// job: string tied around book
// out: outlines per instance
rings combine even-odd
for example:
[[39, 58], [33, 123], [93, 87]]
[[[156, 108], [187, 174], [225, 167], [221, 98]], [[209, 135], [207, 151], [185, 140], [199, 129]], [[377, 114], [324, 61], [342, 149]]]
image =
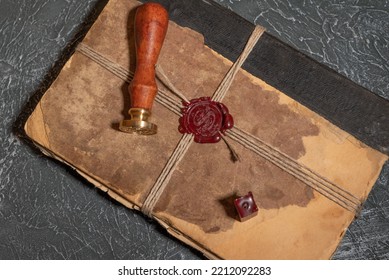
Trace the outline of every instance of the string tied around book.
[[[184, 157], [187, 151], [194, 140], [193, 134], [184, 134], [172, 154], [164, 168], [145, 200], [141, 209], [143, 213], [148, 216], [152, 216], [152, 211], [169, 182], [172, 175], [178, 164]], [[256, 26], [253, 31], [240, 55], [226, 74], [216, 90], [212, 96], [211, 100], [217, 102], [221, 102], [226, 95], [237, 73], [248, 56], [249, 55], [259, 39], [266, 30], [260, 26]], [[164, 73], [161, 67], [157, 67], [157, 74], [164, 84], [169, 87], [170, 90], [174, 90], [174, 93], [184, 100], [188, 101], [184, 94], [177, 90]], [[236, 155], [236, 154], [226, 140], [225, 141], [231, 152], [231, 154]]]
[[[356, 196], [305, 166], [258, 138], [248, 133], [237, 127], [233, 128], [225, 132], [227, 137], [277, 166], [330, 200], [336, 203], [340, 206], [358, 215], [361, 208], [361, 202]], [[154, 208], [169, 182], [172, 175], [188, 150], [194, 139], [193, 134], [183, 134], [177, 145], [151, 189], [141, 208], [142, 212], [148, 216], [152, 216]], [[244, 49], [227, 73], [213, 95], [211, 99], [217, 102], [222, 101], [234, 79], [235, 76], [265, 30], [263, 27], [256, 26], [248, 40]], [[106, 69], [115, 75], [128, 83], [132, 80], [133, 74], [122, 66], [108, 59], [91, 48], [84, 43], [80, 43], [77, 48], [78, 51]], [[181, 117], [181, 104], [167, 92], [163, 89], [159, 89], [155, 101], [162, 105], [177, 115]], [[156, 67], [158, 77], [168, 88], [172, 92], [182, 100], [189, 101], [169, 80], [160, 67]]]

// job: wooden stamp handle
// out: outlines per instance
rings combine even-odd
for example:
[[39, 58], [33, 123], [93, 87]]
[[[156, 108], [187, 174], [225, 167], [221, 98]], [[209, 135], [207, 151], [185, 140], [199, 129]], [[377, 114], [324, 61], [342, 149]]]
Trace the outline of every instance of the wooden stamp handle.
[[141, 108], [151, 111], [152, 105], [157, 92], [157, 87], [155, 79], [155, 67], [166, 33], [168, 25], [168, 14], [165, 8], [159, 4], [155, 3], [147, 3], [138, 7], [135, 18], [136, 61], [136, 68], [133, 80], [129, 86], [129, 91], [131, 98], [132, 108]]

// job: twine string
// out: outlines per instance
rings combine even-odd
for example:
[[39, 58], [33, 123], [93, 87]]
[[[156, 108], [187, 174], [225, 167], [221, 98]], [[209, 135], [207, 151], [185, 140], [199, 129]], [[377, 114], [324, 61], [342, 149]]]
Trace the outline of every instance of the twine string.
[[324, 177], [316, 173], [307, 167], [296, 161], [287, 155], [279, 151], [261, 140], [238, 128], [234, 127], [233, 129], [226, 132], [229, 137], [250, 150], [268, 160], [277, 166], [295, 177], [320, 193], [324, 196], [350, 211], [358, 213], [360, 209], [361, 201], [351, 193], [336, 185]]
[[256, 26], [248, 40], [242, 52], [238, 58], [233, 64], [223, 79], [219, 86], [216, 90], [212, 97], [212, 101], [221, 102], [227, 93], [235, 77], [239, 70], [258, 41], [265, 31], [265, 28], [260, 26]]
[[[361, 208], [361, 201], [351, 193], [338, 186], [319, 174], [304, 166], [287, 155], [279, 151], [258, 138], [236, 127], [226, 132], [226, 136], [248, 149], [279, 167], [338, 205], [354, 213], [358, 213]], [[173, 173], [193, 142], [194, 138], [192, 134], [184, 134], [181, 138], [150, 191], [143, 204], [141, 209], [144, 214], [151, 217], [154, 208], [169, 182]], [[260, 37], [264, 32], [264, 28], [257, 26], [253, 31], [242, 53], [231, 67], [212, 96], [212, 101], [221, 102], [227, 93], [237, 73], [252, 50]], [[78, 51], [124, 81], [128, 83], [132, 80], [134, 74], [129, 71], [118, 64], [106, 58], [85, 44], [80, 43], [77, 48]], [[159, 88], [155, 100], [175, 114], [181, 117], [181, 102], [173, 97], [164, 90]], [[156, 69], [158, 78], [171, 92], [182, 100], [188, 102], [188, 98], [171, 83], [161, 67], [157, 66]]]
[[[103, 56], [87, 45], [83, 43], [79, 43], [76, 50], [92, 60], [119, 78], [128, 83], [130, 83], [134, 77], [134, 73], [133, 73], [120, 65], [110, 60]], [[155, 101], [161, 104], [174, 113], [180, 116], [181, 114], [181, 107], [180, 103], [172, 97], [164, 90], [159, 88], [158, 93], [155, 98]]]
[[162, 67], [158, 64], [157, 63], [156, 68], [157, 78], [174, 94], [180, 98], [182, 100], [188, 103], [190, 102], [182, 92], [175, 87], [175, 86], [170, 80], [165, 73]]
[[[141, 209], [143, 213], [149, 216], [152, 216], [152, 211], [166, 187], [175, 169], [170, 167], [172, 166], [176, 167], [185, 155], [189, 147], [195, 139], [191, 133], [190, 136], [182, 137], [157, 180], [143, 204]], [[234, 78], [242, 65], [254, 47], [259, 38], [264, 33], [265, 29], [260, 26], [256, 26], [251, 34], [243, 51], [237, 60], [233, 64], [218, 87], [213, 95], [212, 100], [218, 102], [222, 101], [231, 85]], [[158, 71], [165, 83], [173, 90], [177, 90], [176, 95], [180, 96], [183, 100], [187, 100], [184, 94], [180, 93], [170, 81], [159, 67]], [[237, 154], [231, 149], [231, 145], [227, 144], [233, 154]]]
[[148, 216], [151, 217], [153, 209], [166, 187], [169, 182], [172, 175], [179, 163], [184, 157], [191, 144], [193, 143], [193, 138], [194, 138], [193, 134], [184, 134], [181, 138], [177, 145], [158, 178], [154, 185], [151, 189], [147, 197], [143, 203], [142, 210], [143, 213]]

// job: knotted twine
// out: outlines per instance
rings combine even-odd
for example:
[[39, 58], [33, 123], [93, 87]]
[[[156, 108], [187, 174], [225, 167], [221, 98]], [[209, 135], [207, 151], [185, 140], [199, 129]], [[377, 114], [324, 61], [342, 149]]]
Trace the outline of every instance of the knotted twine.
[[[344, 208], [356, 214], [360, 212], [361, 202], [356, 196], [305, 166], [258, 138], [236, 127], [235, 127], [225, 133], [228, 137], [287, 172], [324, 196]], [[190, 146], [194, 141], [194, 135], [184, 133], [143, 203], [141, 210], [144, 214], [151, 217], [154, 208], [169, 182], [171, 177], [179, 163], [184, 157]], [[237, 73], [265, 30], [262, 26], [256, 26], [248, 40], [241, 54], [231, 67], [214, 93], [211, 99], [217, 102], [221, 102], [227, 93]], [[80, 42], [76, 50], [92, 60], [124, 81], [130, 83], [134, 74], [120, 65], [106, 58], [85, 44]], [[177, 115], [181, 116], [181, 103], [172, 97], [166, 91], [159, 89], [155, 101], [162, 105]], [[171, 83], [166, 75], [161, 68], [157, 66], [157, 76], [167, 87], [170, 91], [184, 101], [188, 102], [188, 99]]]

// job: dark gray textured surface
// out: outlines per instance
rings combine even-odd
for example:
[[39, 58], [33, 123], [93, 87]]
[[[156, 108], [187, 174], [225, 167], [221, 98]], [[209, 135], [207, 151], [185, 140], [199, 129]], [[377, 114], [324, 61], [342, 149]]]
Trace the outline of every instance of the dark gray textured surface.
[[[66, 167], [42, 155], [20, 136], [24, 120], [61, 65], [62, 58], [67, 56], [65, 49], [80, 37], [104, 2], [97, 0], [33, 0], [0, 0], [0, 94], [1, 117], [0, 136], [1, 140], [0, 159], [0, 259], [195, 259], [202, 256], [170, 237], [157, 225], [136, 212], [128, 210], [110, 199]], [[389, 100], [389, 1], [327, 1], [313, 0], [309, 1], [257, 0], [237, 1], [215, 0], [251, 21], [266, 27], [270, 33], [305, 53], [385, 98]], [[387, 163], [360, 216], [351, 226], [335, 255], [334, 259], [389, 259], [389, 166]]]

